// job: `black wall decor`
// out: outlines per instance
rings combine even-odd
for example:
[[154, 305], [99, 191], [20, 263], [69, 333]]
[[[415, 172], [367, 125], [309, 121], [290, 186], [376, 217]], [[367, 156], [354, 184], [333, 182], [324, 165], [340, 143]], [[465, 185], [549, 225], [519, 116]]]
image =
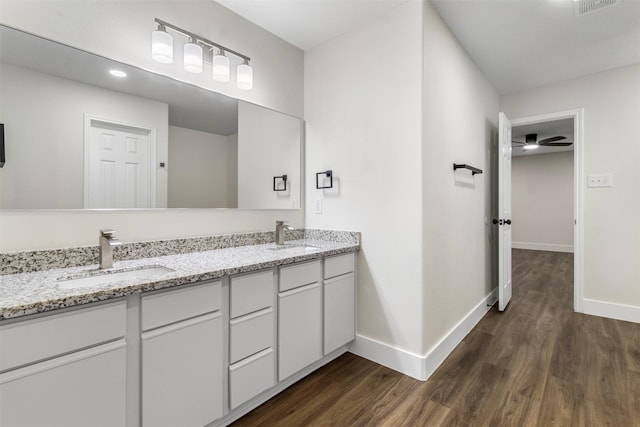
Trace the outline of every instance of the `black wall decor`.
[[4, 124], [0, 123], [0, 168], [4, 166], [5, 162], [5, 149], [4, 128]]
[[480, 169], [466, 164], [455, 164], [454, 162], [453, 167], [454, 172], [458, 169], [466, 169], [471, 171], [473, 175], [477, 174], [481, 174], [484, 172]]
[[[324, 189], [333, 188], [332, 170], [326, 170], [328, 171], [320, 172], [316, 173], [316, 188], [319, 189]], [[325, 178], [329, 178], [329, 184], [327, 185], [320, 185], [320, 179], [323, 174]]]
[[287, 183], [287, 175], [285, 174], [281, 176], [274, 176], [273, 181], [273, 191], [286, 191]]

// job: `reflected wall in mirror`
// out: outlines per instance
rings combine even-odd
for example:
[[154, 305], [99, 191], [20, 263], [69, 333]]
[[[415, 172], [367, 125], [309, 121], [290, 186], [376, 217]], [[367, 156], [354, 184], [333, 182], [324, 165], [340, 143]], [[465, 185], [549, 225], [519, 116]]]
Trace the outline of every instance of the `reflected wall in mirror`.
[[[0, 209], [191, 208], [295, 209], [300, 208], [302, 121], [298, 118], [219, 94], [0, 25], [0, 122], [5, 124], [6, 165], [0, 171]], [[288, 175], [287, 191], [272, 191], [273, 176]], [[118, 69], [128, 76], [117, 78], [108, 73]]]

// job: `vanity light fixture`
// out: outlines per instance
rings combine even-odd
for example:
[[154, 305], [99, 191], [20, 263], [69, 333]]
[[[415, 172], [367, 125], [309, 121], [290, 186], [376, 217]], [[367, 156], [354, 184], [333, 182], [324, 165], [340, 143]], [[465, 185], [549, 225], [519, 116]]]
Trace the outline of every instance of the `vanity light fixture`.
[[203, 50], [201, 46], [197, 42], [196, 38], [192, 37], [190, 41], [184, 45], [184, 69], [189, 72], [194, 73], [201, 73], [203, 69]]
[[152, 58], [159, 63], [168, 64], [173, 62], [173, 38], [168, 32], [167, 34], [165, 25], [158, 23], [158, 29], [152, 32]]
[[251, 90], [253, 82], [253, 71], [252, 67], [248, 65], [248, 60], [245, 60], [243, 64], [240, 64], [237, 68], [237, 88], [245, 90]]
[[[166, 30], [170, 29], [187, 37], [189, 41], [184, 45], [184, 69], [189, 72], [196, 73], [202, 72], [204, 63], [210, 58], [208, 52], [211, 52], [212, 76], [215, 81], [230, 82], [230, 60], [228, 55], [233, 55], [243, 62], [236, 68], [236, 83], [238, 88], [244, 90], [251, 90], [253, 86], [253, 70], [249, 63], [250, 57], [233, 50], [162, 20], [156, 18], [155, 21], [158, 25], [158, 29], [152, 32], [152, 57], [155, 61], [166, 64], [173, 62], [173, 38]], [[203, 54], [203, 47], [207, 47], [207, 58]]]
[[218, 53], [213, 55], [212, 62], [212, 76], [214, 80], [221, 82], [230, 82], [230, 62], [229, 58], [225, 56], [225, 52], [222, 50], [218, 50]]

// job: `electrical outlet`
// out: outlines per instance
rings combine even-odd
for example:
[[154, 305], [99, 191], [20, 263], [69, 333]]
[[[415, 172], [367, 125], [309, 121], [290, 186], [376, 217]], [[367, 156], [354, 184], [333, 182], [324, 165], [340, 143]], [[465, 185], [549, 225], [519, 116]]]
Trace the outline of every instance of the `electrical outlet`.
[[315, 214], [322, 214], [322, 198], [317, 198], [315, 202]]
[[591, 188], [604, 187], [612, 187], [612, 174], [593, 174], [587, 176], [587, 186]]

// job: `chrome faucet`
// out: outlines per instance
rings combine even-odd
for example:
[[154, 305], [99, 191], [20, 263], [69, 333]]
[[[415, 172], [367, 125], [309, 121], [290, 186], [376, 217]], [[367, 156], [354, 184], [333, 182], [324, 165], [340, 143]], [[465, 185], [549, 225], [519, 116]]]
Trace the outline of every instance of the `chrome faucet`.
[[115, 230], [111, 229], [104, 229], [100, 230], [99, 245], [99, 255], [100, 269], [107, 269], [113, 267], [113, 247], [123, 244], [119, 240], [114, 237]]
[[275, 244], [278, 245], [284, 245], [285, 231], [286, 230], [294, 230], [294, 228], [288, 225], [286, 225], [284, 221], [276, 221], [275, 240]]

